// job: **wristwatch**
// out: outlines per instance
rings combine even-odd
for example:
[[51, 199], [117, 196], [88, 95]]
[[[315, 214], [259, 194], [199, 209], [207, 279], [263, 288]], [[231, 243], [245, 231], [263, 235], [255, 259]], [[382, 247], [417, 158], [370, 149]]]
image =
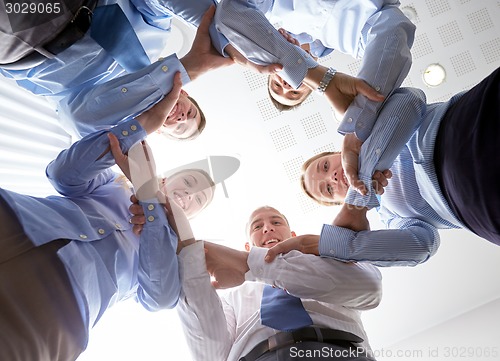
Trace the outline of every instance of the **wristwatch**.
[[333, 77], [336, 73], [336, 70], [330, 67], [326, 72], [323, 77], [319, 84], [318, 89], [317, 87], [317, 92], [322, 95], [326, 90], [329, 84]]

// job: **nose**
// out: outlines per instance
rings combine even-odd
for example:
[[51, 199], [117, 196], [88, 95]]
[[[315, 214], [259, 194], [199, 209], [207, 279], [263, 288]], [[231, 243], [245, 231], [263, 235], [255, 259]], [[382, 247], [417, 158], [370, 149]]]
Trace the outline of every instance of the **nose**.
[[187, 117], [186, 113], [182, 112], [183, 113], [180, 113], [176, 119], [176, 123], [177, 122], [185, 121]]
[[270, 231], [274, 231], [274, 228], [272, 224], [268, 224], [266, 223], [263, 228], [264, 234], [270, 232]]
[[336, 184], [337, 184], [339, 180], [339, 174], [338, 170], [334, 170], [331, 175], [331, 178], [335, 185]]
[[284, 79], [283, 80], [282, 78], [283, 87], [286, 89], [291, 89], [290, 83], [289, 85]]

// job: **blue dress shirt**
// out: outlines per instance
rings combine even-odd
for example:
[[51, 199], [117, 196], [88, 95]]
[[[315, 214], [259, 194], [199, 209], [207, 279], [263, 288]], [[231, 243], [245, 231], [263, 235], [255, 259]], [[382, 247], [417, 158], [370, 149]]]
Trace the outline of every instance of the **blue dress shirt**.
[[[115, 303], [133, 296], [149, 311], [175, 307], [178, 300], [180, 288], [176, 250], [178, 237], [168, 224], [163, 207], [153, 200], [143, 207], [148, 220], [140, 238], [133, 233], [129, 212], [131, 189], [108, 168], [115, 164], [110, 151], [101, 157], [109, 145], [106, 131], [101, 131], [84, 138], [59, 154], [57, 158], [48, 165], [46, 172], [49, 179], [61, 196], [51, 196], [44, 198], [31, 197], [0, 188], [0, 194], [13, 210], [28, 237], [38, 246], [56, 239], [69, 239], [69, 243], [57, 252], [66, 268], [85, 324], [90, 330], [105, 311]], [[135, 143], [147, 135], [137, 121], [129, 120], [111, 129], [120, 141], [122, 150], [126, 151]]]
[[[284, 44], [282, 37], [269, 22], [275, 23], [296, 35], [300, 43], [309, 43], [313, 56], [320, 57], [329, 54], [333, 49], [363, 60], [357, 76], [364, 80], [382, 94], [387, 95], [402, 84], [410, 69], [412, 60], [410, 51], [414, 38], [415, 27], [411, 22], [399, 9], [399, 1], [392, 0], [222, 0], [217, 10], [216, 25], [219, 31], [250, 60], [260, 64], [267, 64], [277, 62], [283, 64], [284, 68], [279, 74], [294, 87], [299, 87], [308, 69], [317, 66], [292, 46]], [[339, 127], [340, 133], [355, 133], [360, 140], [366, 140], [376, 120], [377, 113], [383, 103], [371, 101], [359, 94], [348, 109]]]
[[[55, 104], [56, 108], [60, 108], [60, 116], [62, 124], [69, 132], [78, 137], [86, 135], [97, 129], [102, 125], [113, 125], [117, 122], [109, 122], [111, 116], [115, 120], [133, 116], [150, 108], [171, 90], [171, 80], [176, 69], [183, 72], [183, 84], [189, 83], [189, 78], [179, 61], [171, 59], [169, 63], [157, 60], [168, 41], [173, 13], [197, 27], [204, 13], [215, 1], [207, 0], [162, 1], [158, 0], [99, 0], [97, 7], [117, 3], [126, 15], [152, 64], [147, 70], [140, 73], [142, 77], [135, 73], [128, 73], [98, 44], [90, 37], [90, 31], [80, 40], [52, 59], [47, 60], [33, 68], [21, 70], [9, 70], [0, 68], [0, 74], [13, 79], [21, 86], [34, 94], [44, 96]], [[227, 41], [217, 33], [213, 25], [211, 31], [214, 46], [221, 52]], [[93, 102], [94, 107], [80, 108], [86, 102]], [[112, 88], [107, 82], [114, 80]], [[123, 91], [122, 98], [115, 95]], [[72, 113], [77, 113], [77, 118], [73, 119]], [[112, 91], [111, 97], [105, 94]], [[98, 104], [102, 98], [103, 104]]]
[[[371, 208], [378, 207], [377, 211], [388, 230], [381, 230], [356, 232], [345, 228], [324, 224], [321, 235], [319, 249], [321, 255], [347, 261], [369, 261], [380, 266], [407, 265], [411, 266], [424, 262], [436, 252], [440, 241], [437, 229], [456, 228], [466, 228], [452, 212], [441, 192], [435, 171], [433, 158], [435, 141], [441, 120], [449, 107], [459, 99], [462, 93], [443, 103], [427, 104], [424, 92], [418, 89], [408, 88], [400, 88], [391, 95], [382, 109], [371, 134], [362, 146], [359, 158], [359, 176], [370, 192], [364, 197], [350, 187], [345, 202], [349, 204]], [[383, 170], [392, 169], [393, 176], [380, 199], [379, 203], [371, 182], [371, 177], [375, 170]]]

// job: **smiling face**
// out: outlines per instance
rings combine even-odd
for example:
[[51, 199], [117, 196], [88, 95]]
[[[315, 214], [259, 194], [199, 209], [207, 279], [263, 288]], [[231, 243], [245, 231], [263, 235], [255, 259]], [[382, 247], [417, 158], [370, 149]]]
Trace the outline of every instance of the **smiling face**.
[[182, 208], [188, 218], [192, 218], [198, 214], [212, 201], [214, 194], [214, 184], [207, 174], [198, 170], [189, 169], [178, 172], [168, 178], [162, 186], [162, 191], [181, 208]]
[[201, 120], [201, 110], [189, 99], [188, 95], [185, 91], [181, 90], [181, 93], [177, 102], [167, 117], [161, 130], [170, 136], [179, 139], [184, 139], [189, 138], [198, 131]]
[[322, 156], [312, 161], [305, 170], [303, 176], [303, 185], [305, 189], [310, 195], [311, 197], [320, 202], [330, 203], [335, 202], [343, 202], [347, 193], [349, 186], [347, 179], [344, 174], [341, 162], [341, 155], [337, 153]]
[[268, 89], [271, 97], [279, 103], [289, 107], [293, 107], [303, 102], [312, 91], [310, 88], [303, 84], [297, 89], [292, 88], [288, 83], [279, 76], [275, 74], [269, 75], [268, 84]]
[[[293, 235], [286, 219], [280, 212], [273, 208], [268, 206], [259, 208], [252, 213], [250, 217], [247, 229], [251, 244], [257, 247], [270, 248], [277, 243], [289, 238]], [[245, 248], [249, 249], [248, 242]]]

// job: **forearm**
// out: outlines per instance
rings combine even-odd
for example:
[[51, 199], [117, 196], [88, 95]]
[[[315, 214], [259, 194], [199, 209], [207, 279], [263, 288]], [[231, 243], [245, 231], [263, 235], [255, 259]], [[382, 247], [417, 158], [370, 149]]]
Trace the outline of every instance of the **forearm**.
[[228, 331], [225, 314], [219, 297], [210, 282], [210, 277], [206, 270], [205, 257], [203, 242], [198, 242], [183, 249], [179, 255], [180, 274], [182, 285], [181, 295], [177, 309], [186, 337], [194, 361], [215, 360], [225, 360], [231, 348], [232, 340]]
[[355, 261], [362, 262], [366, 261], [378, 266], [414, 266], [424, 262], [434, 254], [439, 246], [439, 234], [436, 228], [429, 224], [416, 219], [408, 218], [403, 218], [392, 221], [389, 225], [392, 229], [356, 232], [349, 229], [330, 225], [324, 225], [321, 234], [319, 245], [319, 251], [321, 256], [348, 262]]
[[349, 189], [345, 202], [346, 203], [370, 209], [379, 205], [372, 182], [373, 175], [376, 170], [383, 171], [386, 169], [390, 169], [395, 159], [401, 152], [415, 131], [422, 122], [424, 113], [426, 108], [425, 96], [421, 90], [407, 88], [401, 88], [391, 95], [386, 104], [379, 114], [377, 121], [371, 133], [370, 137], [363, 143], [359, 157], [359, 179], [364, 182], [368, 191], [367, 195], [363, 196], [353, 189]]
[[308, 298], [359, 309], [366, 309], [376, 307], [380, 301], [381, 295], [381, 275], [375, 267], [365, 264], [347, 264], [334, 260], [294, 251], [281, 255], [270, 263], [265, 263], [263, 259], [268, 249], [254, 248], [250, 253], [248, 261], [250, 271], [247, 275], [248, 280], [254, 279], [286, 289], [290, 293], [301, 298]]
[[126, 119], [132, 118], [151, 108], [172, 90], [174, 75], [180, 70], [183, 85], [189, 83], [190, 79], [182, 64], [174, 54], [134, 73], [128, 74], [104, 83], [84, 88], [77, 93], [69, 95], [61, 100], [58, 105], [59, 117], [68, 122], [74, 122], [78, 132], [83, 135], [89, 134], [98, 129], [108, 128]]
[[138, 277], [139, 285], [137, 294], [139, 301], [143, 304], [145, 308], [151, 311], [155, 311], [166, 308], [173, 308], [177, 303], [180, 292], [179, 267], [176, 253], [178, 240], [177, 236], [168, 223], [163, 207], [155, 198], [149, 201], [141, 202], [145, 213], [146, 223], [142, 232], [139, 250], [139, 258]]
[[305, 77], [309, 68], [315, 68], [318, 64], [312, 57], [299, 47], [290, 43], [270, 24], [268, 19], [264, 16], [263, 9], [251, 7], [246, 1], [234, 0], [224, 0], [219, 4], [215, 17], [216, 26], [236, 49], [249, 60], [259, 65], [282, 64], [284, 69], [277, 73], [296, 89], [301, 84]]
[[[383, 95], [388, 96], [393, 90], [398, 88], [407, 76], [412, 63], [411, 48], [414, 38], [415, 27], [407, 17], [396, 7], [388, 7], [371, 17], [374, 22], [369, 32], [363, 35], [363, 41], [366, 45], [360, 69], [356, 77], [364, 80]], [[358, 138], [365, 141], [377, 120], [377, 113], [384, 103], [371, 101], [359, 94], [348, 109], [339, 127], [339, 131], [344, 134], [349, 133], [355, 133]]]
[[108, 131], [99, 131], [89, 135], [78, 141], [69, 148], [63, 151], [47, 166], [46, 173], [49, 180], [57, 191], [62, 194], [68, 196], [77, 196], [90, 193], [94, 188], [107, 181], [112, 173], [108, 169], [116, 163], [109, 149], [109, 145], [108, 132], [112, 132], [119, 140], [123, 152], [127, 152], [130, 147], [138, 141], [144, 138], [146, 134], [142, 128], [136, 120], [132, 119], [117, 126]]

